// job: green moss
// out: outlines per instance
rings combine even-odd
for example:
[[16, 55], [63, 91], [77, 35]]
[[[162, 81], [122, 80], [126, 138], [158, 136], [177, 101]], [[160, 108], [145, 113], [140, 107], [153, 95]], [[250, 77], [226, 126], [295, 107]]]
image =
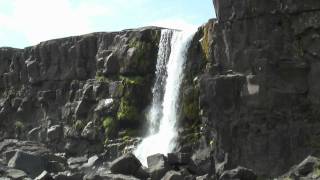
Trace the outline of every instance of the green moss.
[[73, 126], [77, 131], [81, 131], [85, 126], [85, 125], [81, 120], [77, 120], [74, 124]]
[[190, 104], [185, 104], [183, 108], [183, 111], [186, 116], [190, 119], [196, 119], [198, 117], [198, 113], [199, 111], [197, 103], [193, 102], [190, 102]]
[[316, 179], [320, 177], [320, 166], [317, 166], [315, 170], [314, 170], [312, 174], [312, 178]]
[[190, 120], [197, 120], [199, 117], [199, 108], [198, 101], [199, 93], [197, 89], [195, 88], [193, 88], [191, 92], [184, 96], [182, 104], [183, 109], [183, 113], [186, 118]]
[[122, 98], [121, 99], [120, 106], [117, 114], [117, 118], [119, 121], [136, 120], [138, 117], [138, 113], [137, 109], [134, 105], [130, 104], [128, 100], [124, 97]]
[[142, 76], [129, 76], [131, 77], [124, 76], [120, 76], [120, 79], [124, 81], [124, 85], [139, 85], [143, 83], [144, 79]]
[[117, 131], [117, 121], [113, 118], [115, 117], [105, 117], [102, 122], [102, 127], [103, 127], [106, 138], [108, 139], [115, 136]]
[[304, 52], [303, 47], [301, 41], [302, 40], [296, 40], [294, 43], [295, 50], [296, 54], [295, 53], [296, 57], [303, 57], [304, 56]]
[[108, 80], [103, 74], [97, 73], [95, 77], [95, 80], [99, 82], [108, 82]]
[[20, 121], [16, 121], [14, 125], [16, 130], [20, 130], [24, 129], [24, 124]]
[[202, 39], [200, 43], [203, 51], [205, 55], [206, 59], [209, 59], [209, 46], [210, 48], [209, 39], [209, 32], [208, 27], [204, 26], [206, 27], [203, 27], [203, 35]]
[[110, 127], [114, 121], [115, 120], [111, 117], [106, 117], [103, 121], [102, 126], [103, 124], [104, 129], [106, 129]]
[[140, 69], [138, 70], [148, 71], [152, 64], [152, 61], [148, 60], [150, 59], [145, 59], [155, 52], [153, 52], [155, 48], [156, 49], [152, 42], [148, 42], [140, 41], [136, 39], [131, 39], [129, 42], [128, 46], [131, 48], [135, 48], [134, 54], [131, 61], [130, 62], [130, 67]]

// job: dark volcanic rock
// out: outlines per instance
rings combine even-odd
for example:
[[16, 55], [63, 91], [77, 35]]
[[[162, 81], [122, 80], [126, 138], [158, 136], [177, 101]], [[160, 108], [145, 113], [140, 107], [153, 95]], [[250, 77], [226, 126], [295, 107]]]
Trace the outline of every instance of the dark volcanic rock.
[[181, 173], [174, 171], [168, 171], [162, 179], [163, 180], [184, 180], [184, 178], [181, 174]]
[[279, 178], [283, 178], [300, 179], [318, 179], [320, 176], [319, 172], [318, 174], [319, 169], [320, 161], [318, 158], [312, 156], [308, 156], [307, 158], [297, 165], [293, 166], [286, 174]]
[[133, 175], [135, 175], [141, 166], [142, 165], [141, 163], [133, 154], [129, 153], [130, 154], [126, 154], [118, 158], [111, 163], [110, 168], [111, 172], [115, 174]]
[[168, 158], [167, 156], [168, 162], [171, 165], [184, 165], [188, 164], [191, 160], [191, 155], [187, 153], [168, 153]]
[[234, 169], [223, 172], [219, 179], [220, 180], [256, 180], [257, 178], [257, 176], [252, 170], [241, 167], [236, 167], [238, 168]]
[[158, 180], [160, 180], [166, 173], [166, 172], [170, 170], [169, 167], [166, 157], [162, 154], [157, 154], [147, 157], [148, 168], [149, 174], [150, 172], [151, 179]]
[[35, 180], [54, 180], [51, 176], [47, 171], [43, 171], [40, 175], [35, 178]]
[[[161, 28], [152, 27], [135, 29], [106, 33], [94, 33], [81, 36], [70, 37], [46, 41], [34, 46], [23, 49], [0, 48], [0, 138], [19, 138], [24, 140], [27, 136], [31, 140], [44, 142], [48, 140], [57, 149], [61, 151], [69, 139], [59, 135], [64, 135], [58, 130], [51, 129], [56, 125], [60, 125], [64, 128], [72, 127], [75, 131], [73, 138], [79, 139], [83, 129], [90, 121], [94, 123], [95, 134], [87, 127], [82, 137], [91, 145], [103, 144], [106, 138], [104, 134], [107, 129], [116, 133], [109, 133], [116, 136], [119, 129], [125, 130], [129, 127], [118, 126], [117, 116], [120, 101], [123, 96], [129, 99], [140, 95], [126, 92], [124, 79], [141, 79], [145, 88], [141, 93], [147, 97], [142, 99], [143, 103], [134, 103], [136, 114], [142, 114], [148, 105], [151, 92], [152, 80], [155, 68]], [[142, 123], [134, 120], [138, 119], [144, 120], [140, 117], [131, 121], [130, 127], [139, 127]], [[103, 123], [107, 117], [116, 120], [111, 124], [106, 123], [103, 127]], [[114, 104], [102, 103], [112, 97]], [[120, 114], [131, 120], [129, 114]], [[83, 140], [74, 140], [78, 142]]]
[[15, 155], [12, 157], [8, 163], [8, 165], [9, 167], [19, 169], [24, 171], [30, 175], [30, 176], [35, 177], [41, 173], [42, 171], [46, 169], [47, 165], [47, 161], [40, 156], [38, 156], [34, 155], [19, 151], [17, 151]]
[[280, 175], [287, 171], [292, 166], [311, 154], [319, 156], [319, 135], [320, 124], [317, 120], [319, 116], [318, 110], [320, 103], [319, 84], [317, 80], [319, 68], [318, 63], [319, 55], [319, 21], [320, 5], [318, 1], [310, 0], [305, 1], [291, 0], [274, 1], [264, 0], [215, 0], [214, 3], [217, 14], [217, 20], [211, 20], [205, 25], [200, 28], [192, 43], [186, 67], [190, 69], [190, 74], [185, 78], [184, 99], [189, 100], [190, 90], [199, 88], [199, 101], [185, 101], [194, 109], [199, 108], [198, 113], [201, 117], [195, 118], [186, 113], [184, 123], [194, 123], [198, 121], [202, 134], [206, 139], [208, 147], [212, 141], [215, 159], [219, 164], [228, 156], [228, 160], [224, 165], [226, 169], [231, 169], [241, 166], [250, 168], [260, 176], [275, 177]]

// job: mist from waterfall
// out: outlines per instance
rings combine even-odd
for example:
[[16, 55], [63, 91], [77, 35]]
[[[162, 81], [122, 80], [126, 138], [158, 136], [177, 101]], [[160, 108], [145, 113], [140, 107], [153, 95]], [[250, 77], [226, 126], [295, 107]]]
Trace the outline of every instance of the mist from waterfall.
[[190, 44], [196, 30], [177, 31], [164, 29], [161, 33], [158, 55], [156, 73], [156, 78], [153, 90], [153, 100], [147, 117], [149, 122], [149, 134], [138, 146], [134, 153], [145, 166], [147, 163], [147, 157], [157, 153], [165, 154], [172, 152], [175, 146], [175, 140], [177, 136], [177, 133], [175, 125], [177, 120], [177, 115], [179, 92], [182, 80], [184, 75], [183, 72], [185, 63], [187, 58], [187, 54]]

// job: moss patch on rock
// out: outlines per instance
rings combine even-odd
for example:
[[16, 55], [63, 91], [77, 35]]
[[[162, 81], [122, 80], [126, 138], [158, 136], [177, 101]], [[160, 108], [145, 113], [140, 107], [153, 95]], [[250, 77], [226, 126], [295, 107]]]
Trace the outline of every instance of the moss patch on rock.
[[117, 115], [117, 119], [120, 121], [130, 121], [137, 120], [138, 116], [138, 111], [136, 107], [132, 104], [130, 103], [126, 97], [122, 97], [124, 98], [121, 98], [119, 109]]
[[198, 106], [199, 91], [197, 88], [193, 87], [188, 89], [187, 89], [184, 94], [182, 104], [182, 109], [184, 117], [188, 119], [188, 120], [192, 120], [194, 121], [198, 119], [199, 117], [199, 104]]

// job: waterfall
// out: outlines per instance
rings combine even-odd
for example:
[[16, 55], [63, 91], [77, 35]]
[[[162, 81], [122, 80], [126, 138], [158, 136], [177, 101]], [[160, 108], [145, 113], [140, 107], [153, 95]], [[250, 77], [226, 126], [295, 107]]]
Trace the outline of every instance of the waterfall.
[[183, 72], [187, 54], [191, 41], [195, 32], [194, 30], [188, 31], [162, 30], [160, 39], [156, 72], [156, 80], [153, 89], [153, 100], [148, 114], [149, 128], [149, 134], [138, 146], [134, 153], [145, 166], [147, 164], [146, 160], [148, 156], [158, 153], [166, 154], [172, 151], [175, 146], [175, 139], [177, 135], [175, 126], [177, 118], [178, 101], [180, 85], [184, 75]]

